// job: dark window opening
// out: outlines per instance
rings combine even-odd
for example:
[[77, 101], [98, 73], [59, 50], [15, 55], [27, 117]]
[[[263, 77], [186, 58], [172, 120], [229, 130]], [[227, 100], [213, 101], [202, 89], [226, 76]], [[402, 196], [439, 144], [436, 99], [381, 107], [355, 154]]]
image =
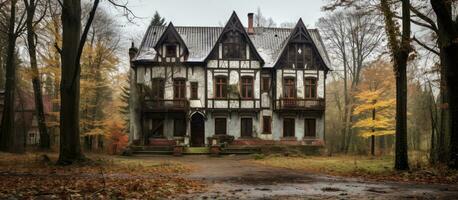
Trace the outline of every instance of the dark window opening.
[[171, 44], [167, 45], [166, 46], [166, 57], [177, 57], [177, 45]]
[[317, 82], [315, 78], [307, 78], [304, 80], [305, 94], [305, 98], [309, 98], [312, 99], [317, 97]]
[[261, 87], [262, 92], [269, 92], [270, 90], [270, 78], [268, 77], [262, 77], [262, 83], [261, 85], [262, 89]]
[[151, 124], [149, 131], [149, 137], [152, 138], [156, 138], [163, 137], [164, 123], [164, 119], [152, 119]]
[[284, 118], [283, 123], [283, 137], [295, 137], [295, 119], [293, 118]]
[[152, 79], [151, 96], [152, 99], [163, 99], [164, 97], [165, 89], [164, 91], [165, 86], [164, 83], [165, 85], [164, 79], [160, 78], [155, 78], [153, 79]]
[[246, 44], [240, 32], [234, 31], [229, 31], [225, 36], [222, 43], [222, 50], [223, 56], [222, 54], [223, 59], [245, 59], [246, 57]]
[[263, 116], [263, 134], [271, 134], [271, 125], [272, 121], [270, 116]]
[[241, 80], [241, 97], [244, 99], [252, 99], [254, 95], [253, 94], [253, 89], [254, 91], [253, 84], [253, 78], [251, 77], [242, 77]]
[[312, 65], [312, 52], [310, 47], [304, 44], [299, 44], [295, 43], [297, 44], [291, 44], [288, 46], [288, 50], [286, 54], [286, 63], [287, 61], [286, 67], [291, 68], [296, 67], [294, 68], [302, 69], [306, 67], [307, 69], [311, 69]]
[[241, 137], [245, 137], [245, 138], [249, 137], [253, 137], [253, 122], [252, 118], [241, 118]]
[[191, 82], [191, 99], [198, 99], [198, 82]]
[[215, 98], [226, 98], [227, 96], [227, 78], [225, 77], [216, 77], [215, 82]]
[[186, 81], [183, 79], [175, 79], [173, 84], [174, 86], [174, 99], [185, 99], [186, 97]]
[[304, 129], [305, 131], [304, 136], [307, 137], [316, 137], [316, 120], [314, 119], [305, 119], [305, 125]]
[[182, 137], [186, 135], [186, 122], [184, 118], [177, 118], [179, 119], [174, 119], [174, 136], [178, 137]]
[[226, 125], [227, 121], [226, 118], [215, 118], [215, 135], [226, 135], [227, 133], [227, 129]]

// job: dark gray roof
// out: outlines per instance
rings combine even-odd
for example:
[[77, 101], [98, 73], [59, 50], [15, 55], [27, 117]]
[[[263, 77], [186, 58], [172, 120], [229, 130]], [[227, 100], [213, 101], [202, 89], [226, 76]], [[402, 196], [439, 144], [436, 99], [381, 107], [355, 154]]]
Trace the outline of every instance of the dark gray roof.
[[[217, 41], [219, 36], [223, 30], [223, 27], [203, 27], [181, 26], [175, 26], [175, 28], [184, 41], [189, 51], [188, 62], [202, 62], [209, 54]], [[249, 36], [257, 51], [264, 61], [265, 62], [264, 67], [273, 67], [279, 56], [293, 28], [255, 28], [255, 34], [249, 35]], [[150, 26], [145, 35], [141, 44], [136, 60], [146, 61], [154, 59], [156, 53], [154, 47], [161, 36], [167, 27], [163, 26]], [[309, 32], [319, 52], [328, 68], [331, 68], [329, 59], [319, 33], [316, 29], [308, 29]]]

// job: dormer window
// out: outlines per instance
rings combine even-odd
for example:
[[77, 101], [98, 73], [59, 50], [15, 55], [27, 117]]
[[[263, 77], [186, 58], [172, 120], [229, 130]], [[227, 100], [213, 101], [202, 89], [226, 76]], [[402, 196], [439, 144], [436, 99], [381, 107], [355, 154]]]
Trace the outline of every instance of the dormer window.
[[177, 45], [173, 44], [170, 44], [166, 45], [166, 57], [177, 57]]
[[223, 38], [222, 47], [222, 58], [225, 59], [245, 59], [246, 57], [246, 44], [243, 38], [242, 39], [242, 34], [236, 31], [231, 31], [227, 33], [226, 34], [224, 40]]
[[289, 45], [287, 53], [287, 66], [285, 67], [292, 68], [305, 69], [303, 68], [311, 69], [312, 65], [312, 53], [310, 47], [302, 43], [294, 43]]

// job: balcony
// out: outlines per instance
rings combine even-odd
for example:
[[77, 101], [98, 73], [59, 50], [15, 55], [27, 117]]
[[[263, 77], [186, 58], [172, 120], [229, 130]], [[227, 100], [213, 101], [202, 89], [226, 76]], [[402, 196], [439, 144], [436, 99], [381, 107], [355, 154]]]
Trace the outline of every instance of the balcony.
[[176, 112], [183, 111], [187, 111], [189, 108], [189, 101], [186, 99], [145, 99], [144, 101], [143, 99], [143, 104], [142, 108], [143, 112], [161, 112], [178, 111]]
[[280, 110], [287, 111], [291, 110], [292, 111], [305, 111], [309, 110], [314, 111], [324, 111], [325, 109], [325, 100], [323, 99], [278, 99], [280, 100], [275, 100], [275, 110]]

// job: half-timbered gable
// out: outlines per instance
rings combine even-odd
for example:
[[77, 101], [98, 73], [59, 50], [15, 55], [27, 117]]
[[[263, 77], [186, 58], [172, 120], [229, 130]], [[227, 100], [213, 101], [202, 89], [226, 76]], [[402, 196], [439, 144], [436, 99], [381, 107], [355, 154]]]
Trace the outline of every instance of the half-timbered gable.
[[143, 127], [140, 140], [145, 144], [153, 144], [156, 139], [174, 140], [192, 146], [200, 146], [209, 145], [207, 138], [217, 135], [231, 135], [238, 141], [266, 140], [298, 144], [307, 144], [311, 141], [321, 141], [324, 137], [325, 79], [331, 65], [317, 29], [307, 29], [301, 19], [294, 28], [272, 28], [252, 27], [253, 15], [249, 14], [248, 28], [244, 27], [234, 11], [224, 27], [207, 27], [175, 26], [171, 23], [167, 26], [149, 26], [138, 52], [132, 59], [137, 81], [141, 88], [141, 113], [140, 119]]

